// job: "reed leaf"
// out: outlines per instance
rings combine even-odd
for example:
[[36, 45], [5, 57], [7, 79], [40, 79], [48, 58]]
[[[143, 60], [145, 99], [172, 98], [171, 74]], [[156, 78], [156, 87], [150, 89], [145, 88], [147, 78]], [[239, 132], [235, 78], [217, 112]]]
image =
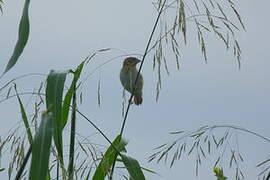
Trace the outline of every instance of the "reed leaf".
[[61, 164], [63, 165], [63, 150], [62, 137], [63, 123], [64, 125], [62, 118], [62, 100], [64, 85], [66, 79], [67, 71], [64, 72], [60, 71], [56, 71], [52, 70], [48, 76], [47, 80], [46, 93], [46, 106], [48, 110], [52, 112], [53, 115], [54, 131], [53, 135], [56, 148], [57, 149]]
[[29, 124], [26, 114], [24, 106], [18, 94], [17, 89], [15, 84], [14, 88], [15, 88], [17, 98], [20, 106], [21, 114], [24, 125], [26, 129], [27, 134], [29, 142], [29, 144], [32, 144], [33, 140], [33, 138]]
[[53, 119], [53, 114], [50, 112], [45, 112], [42, 116], [41, 124], [40, 125], [36, 135], [35, 136], [32, 146], [32, 156], [31, 165], [30, 169], [29, 180], [38, 180], [36, 179], [42, 180], [46, 180], [47, 178], [49, 166], [50, 149], [51, 145], [51, 141], [53, 133], [54, 126]]
[[[127, 146], [127, 141], [120, 137], [122, 136], [118, 135], [113, 142], [111, 146], [106, 150], [105, 154], [99, 164], [95, 172], [92, 180], [104, 180], [107, 174], [109, 173], [114, 162], [115, 157], [121, 152], [126, 151], [125, 148], [126, 144]], [[118, 152], [116, 150], [117, 148]]]
[[84, 61], [76, 68], [75, 72], [73, 72], [74, 77], [69, 89], [65, 96], [62, 109], [62, 118], [61, 127], [64, 128], [67, 122], [69, 111], [71, 101], [72, 97], [72, 96], [74, 92], [75, 91], [74, 86], [77, 82], [80, 76], [85, 63], [85, 61]]
[[142, 169], [139, 164], [139, 162], [135, 159], [134, 159], [131, 157], [125, 155], [121, 153], [120, 154], [120, 155], [124, 164], [127, 169], [129, 173], [130, 177], [131, 180], [145, 180], [145, 177], [142, 171]]
[[29, 35], [30, 24], [29, 21], [29, 15], [28, 11], [29, 11], [30, 0], [25, 0], [23, 11], [20, 22], [19, 27], [18, 38], [17, 42], [13, 51], [13, 53], [7, 65], [3, 74], [10, 70], [16, 63], [18, 60], [18, 59], [22, 53], [27, 43]]

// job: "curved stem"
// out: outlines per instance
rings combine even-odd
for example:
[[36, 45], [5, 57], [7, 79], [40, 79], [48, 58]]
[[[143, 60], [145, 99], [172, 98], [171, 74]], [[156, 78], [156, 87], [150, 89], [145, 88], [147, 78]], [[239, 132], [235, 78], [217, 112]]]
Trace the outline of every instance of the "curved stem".
[[[102, 132], [100, 128], [96, 125], [85, 115], [76, 108], [75, 109], [78, 114], [79, 114], [85, 119], [100, 133], [107, 141], [117, 152], [119, 155], [119, 153], [118, 149], [114, 146], [110, 140], [105, 134], [105, 133]], [[45, 96], [45, 94], [43, 93], [29, 92], [26, 92], [22, 93], [18, 93], [18, 95], [36, 95]], [[17, 97], [17, 95], [11, 95], [13, 96], [9, 96], [9, 97], [2, 100], [0, 100], [0, 103], [11, 98]], [[71, 106], [70, 104], [70, 108], [73, 108], [72, 104]]]
[[228, 128], [238, 130], [251, 134], [260, 138], [264, 140], [269, 143], [270, 143], [270, 139], [258, 133], [244, 128], [231, 125], [227, 125], [226, 124], [222, 125], [218, 125], [208, 126], [204, 126], [200, 128], [197, 130], [192, 131], [188, 133], [183, 136], [182, 136], [175, 141], [177, 141], [181, 140], [197, 132], [205, 131], [210, 130], [210, 131], [217, 128]]
[[7, 82], [4, 86], [0, 88], [0, 92], [10, 84], [15, 81], [22, 78], [30, 76], [48, 76], [46, 74], [36, 73], [27, 73], [29, 74], [25, 74], [14, 78]]
[[166, 0], [164, 0], [164, 1], [160, 9], [160, 11], [155, 22], [154, 26], [149, 38], [144, 54], [136, 77], [133, 88], [133, 92], [130, 97], [129, 100], [128, 106], [125, 114], [121, 129], [120, 134], [120, 136], [122, 136], [126, 122], [128, 115], [132, 99], [134, 95], [134, 92], [135, 88], [134, 88], [136, 85], [139, 78], [140, 73], [145, 60], [145, 58], [148, 52], [149, 47], [153, 37], [155, 31], [157, 26], [164, 7], [166, 2]]
[[[45, 94], [44, 93], [32, 92], [25, 92], [23, 93], [19, 93], [17, 94], [21, 96], [22, 95], [36, 95], [45, 96]], [[16, 93], [15, 95], [8, 96], [7, 98], [0, 100], [0, 104], [1, 103], [11, 98], [17, 97]]]
[[78, 114], [79, 114], [85, 119], [99, 132], [107, 141], [114, 149], [117, 153], [117, 154], [121, 154], [120, 153], [116, 147], [114, 145], [110, 139], [106, 136], [104, 132], [102, 132], [100, 128], [96, 125], [88, 118], [82, 113], [77, 109], [75, 109]]
[[216, 128], [229, 128], [238, 130], [249, 133], [258, 137], [268, 142], [269, 143], [270, 143], [270, 139], [265, 137], [262, 135], [253, 131], [245, 129], [245, 128], [238, 127], [231, 125], [215, 125], [211, 127], [209, 127], [213, 129]]
[[[136, 85], [139, 78], [140, 73], [145, 60], [146, 55], [148, 54], [148, 50], [150, 46], [153, 36], [159, 21], [161, 15], [165, 6], [166, 2], [166, 0], [164, 0], [164, 1], [159, 11], [158, 15], [154, 24], [153, 28], [146, 46], [142, 60], [140, 64], [140, 65], [135, 81], [133, 86], [133, 90], [129, 99], [127, 108], [121, 128], [120, 133], [120, 137], [122, 137], [126, 123], [129, 111], [131, 105], [132, 99], [133, 98]], [[111, 172], [109, 179], [112, 180], [114, 170], [117, 156], [117, 154], [114, 159], [114, 160]]]

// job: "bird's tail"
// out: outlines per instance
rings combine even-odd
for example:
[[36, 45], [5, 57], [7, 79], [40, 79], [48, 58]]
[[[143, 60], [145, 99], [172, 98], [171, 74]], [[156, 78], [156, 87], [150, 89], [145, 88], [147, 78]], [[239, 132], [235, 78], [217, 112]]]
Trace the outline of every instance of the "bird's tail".
[[142, 98], [142, 94], [141, 93], [139, 94], [134, 94], [134, 102], [137, 106], [138, 105], [142, 104], [143, 99]]

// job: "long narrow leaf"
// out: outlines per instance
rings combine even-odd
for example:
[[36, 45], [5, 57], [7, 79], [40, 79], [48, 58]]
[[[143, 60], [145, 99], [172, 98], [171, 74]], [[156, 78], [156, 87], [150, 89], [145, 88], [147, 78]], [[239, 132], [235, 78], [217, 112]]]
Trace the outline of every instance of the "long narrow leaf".
[[30, 0], [25, 0], [23, 11], [20, 22], [19, 26], [18, 39], [16, 44], [12, 55], [8, 63], [4, 72], [5, 73], [11, 69], [16, 63], [18, 59], [22, 53], [26, 44], [28, 40], [29, 34], [30, 25], [29, 20], [29, 16], [28, 12], [29, 10]]
[[63, 129], [66, 124], [68, 117], [69, 112], [70, 104], [74, 90], [74, 84], [76, 84], [79, 78], [83, 68], [85, 61], [83, 61], [77, 68], [75, 72], [74, 73], [74, 77], [71, 85], [68, 91], [65, 96], [64, 103], [63, 101], [62, 116], [62, 122], [61, 126]]
[[[113, 146], [111, 145], [107, 150], [103, 158], [99, 164], [96, 170], [92, 180], [104, 180], [106, 175], [109, 173], [114, 161], [116, 155], [120, 152], [125, 151], [125, 146], [127, 145], [127, 141], [120, 137], [122, 136], [118, 135], [113, 142]], [[117, 148], [119, 152], [118, 152], [114, 149]]]
[[49, 161], [51, 142], [54, 127], [53, 120], [53, 115], [50, 111], [49, 113], [44, 113], [42, 116], [41, 124], [40, 125], [36, 135], [35, 136], [32, 146], [32, 156], [31, 165], [30, 169], [29, 180], [46, 180], [49, 167], [48, 168]]
[[30, 127], [28, 121], [24, 107], [22, 102], [18, 94], [16, 86], [15, 85], [15, 89], [17, 97], [17, 98], [19, 102], [21, 113], [22, 118], [24, 125], [26, 129], [27, 134], [29, 142], [29, 144], [32, 144], [33, 140], [33, 138]]
[[73, 179], [74, 169], [74, 148], [75, 144], [76, 120], [76, 110], [77, 106], [76, 99], [76, 84], [79, 78], [85, 61], [83, 61], [77, 68], [75, 72], [74, 73], [74, 77], [71, 85], [65, 97], [65, 98], [62, 109], [62, 117], [63, 127], [64, 127], [66, 123], [68, 118], [69, 108], [71, 97], [72, 94], [73, 96], [72, 109], [71, 122], [70, 143], [69, 160], [68, 168], [68, 172], [69, 178], [71, 180]]
[[72, 107], [71, 123], [70, 140], [70, 144], [69, 148], [70, 148], [69, 152], [69, 156], [68, 173], [68, 178], [69, 180], [73, 180], [74, 168], [74, 151], [75, 143], [76, 121], [76, 110], [77, 106], [76, 99], [76, 83], [74, 83], [74, 85], [73, 90], [74, 88], [73, 97]]
[[131, 157], [125, 155], [121, 153], [120, 155], [124, 164], [127, 169], [129, 173], [130, 177], [131, 180], [145, 180], [145, 177], [142, 171], [142, 169], [139, 164], [139, 162], [135, 159], [134, 159]]
[[57, 71], [51, 71], [47, 78], [46, 95], [46, 103], [47, 109], [53, 113], [54, 132], [53, 135], [56, 148], [62, 164], [63, 166], [63, 153], [62, 134], [62, 129], [63, 131], [62, 123], [63, 125], [62, 118], [62, 99], [63, 95], [64, 85], [66, 79], [67, 71], [63, 72]]

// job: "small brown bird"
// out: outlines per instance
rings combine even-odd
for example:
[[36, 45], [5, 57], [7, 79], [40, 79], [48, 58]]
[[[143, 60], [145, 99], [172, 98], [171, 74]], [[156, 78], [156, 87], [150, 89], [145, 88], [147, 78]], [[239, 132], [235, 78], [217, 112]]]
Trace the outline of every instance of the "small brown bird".
[[134, 89], [134, 102], [137, 106], [138, 105], [142, 104], [143, 99], [142, 98], [143, 78], [141, 74], [140, 73], [135, 87], [134, 86], [135, 81], [138, 73], [138, 71], [136, 67], [137, 63], [141, 62], [140, 60], [134, 57], [129, 57], [124, 60], [122, 68], [120, 72], [120, 80], [122, 85], [128, 92], [133, 93], [133, 87]]

